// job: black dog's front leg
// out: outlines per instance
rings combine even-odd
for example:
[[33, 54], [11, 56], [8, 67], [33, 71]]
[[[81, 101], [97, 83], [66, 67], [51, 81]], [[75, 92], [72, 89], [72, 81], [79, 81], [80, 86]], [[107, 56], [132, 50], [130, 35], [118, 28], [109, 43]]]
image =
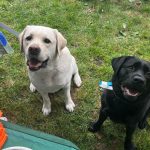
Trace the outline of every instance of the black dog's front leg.
[[150, 108], [149, 108], [141, 121], [139, 122], [138, 127], [141, 129], [143, 129], [148, 125], [147, 118], [150, 112]]
[[100, 110], [99, 119], [95, 122], [92, 123], [88, 129], [90, 132], [98, 132], [96, 131], [100, 130], [101, 126], [106, 119], [108, 115], [107, 110], [105, 107], [104, 109], [102, 109]]
[[126, 150], [136, 150], [136, 148], [133, 142], [132, 143], [133, 134], [136, 128], [136, 125], [126, 125], [126, 135], [125, 139], [124, 148]]

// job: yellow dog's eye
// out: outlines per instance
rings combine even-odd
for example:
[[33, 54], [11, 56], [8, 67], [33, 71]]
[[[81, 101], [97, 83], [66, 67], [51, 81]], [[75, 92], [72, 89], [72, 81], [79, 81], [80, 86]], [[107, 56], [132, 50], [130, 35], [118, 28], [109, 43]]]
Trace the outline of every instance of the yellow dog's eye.
[[46, 38], [45, 37], [44, 42], [48, 44], [52, 42], [48, 39]]
[[32, 36], [30, 35], [31, 36], [27, 36], [25, 39], [28, 41], [32, 40]]

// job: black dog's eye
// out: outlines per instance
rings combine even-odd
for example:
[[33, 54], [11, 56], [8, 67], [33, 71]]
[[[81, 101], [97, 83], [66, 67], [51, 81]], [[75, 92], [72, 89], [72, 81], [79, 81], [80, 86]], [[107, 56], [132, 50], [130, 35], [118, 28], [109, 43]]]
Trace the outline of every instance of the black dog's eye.
[[48, 44], [52, 42], [48, 39], [46, 38], [45, 37], [44, 42]]
[[134, 71], [135, 67], [133, 66], [129, 66], [126, 68], [130, 71]]
[[31, 36], [27, 36], [26, 39], [28, 41], [32, 40], [32, 36], [30, 35]]

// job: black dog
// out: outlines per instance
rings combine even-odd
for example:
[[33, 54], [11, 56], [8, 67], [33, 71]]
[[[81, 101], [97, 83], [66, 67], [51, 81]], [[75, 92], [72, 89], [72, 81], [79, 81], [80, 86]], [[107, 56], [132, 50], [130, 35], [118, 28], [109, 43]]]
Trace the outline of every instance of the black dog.
[[126, 128], [126, 135], [124, 145], [124, 149], [127, 150], [135, 150], [136, 148], [133, 143], [132, 141], [132, 137], [135, 130], [137, 126], [141, 129], [145, 128], [147, 121], [146, 121], [148, 114], [150, 110], [150, 62], [144, 61], [132, 56], [123, 56], [118, 58], [114, 58], [112, 61], [112, 65], [114, 72], [114, 74], [112, 78], [113, 90], [113, 91], [109, 90], [105, 90], [102, 95], [101, 102], [101, 106], [99, 118], [97, 122], [93, 123], [89, 129], [91, 132], [95, 132], [99, 130], [103, 123], [106, 119], [108, 117], [113, 121], [125, 124]]

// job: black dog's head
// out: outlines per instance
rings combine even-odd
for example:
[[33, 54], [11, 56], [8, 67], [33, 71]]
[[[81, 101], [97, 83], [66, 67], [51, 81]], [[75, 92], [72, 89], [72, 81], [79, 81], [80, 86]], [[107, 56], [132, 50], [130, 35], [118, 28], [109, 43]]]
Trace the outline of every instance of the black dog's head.
[[150, 92], [150, 62], [145, 61], [133, 56], [121, 56], [123, 57], [114, 58], [112, 61], [112, 65], [114, 72], [113, 78], [112, 78], [114, 93], [115, 91], [116, 95], [123, 97], [128, 101], [135, 101], [137, 100], [139, 96], [145, 95], [146, 93]]

